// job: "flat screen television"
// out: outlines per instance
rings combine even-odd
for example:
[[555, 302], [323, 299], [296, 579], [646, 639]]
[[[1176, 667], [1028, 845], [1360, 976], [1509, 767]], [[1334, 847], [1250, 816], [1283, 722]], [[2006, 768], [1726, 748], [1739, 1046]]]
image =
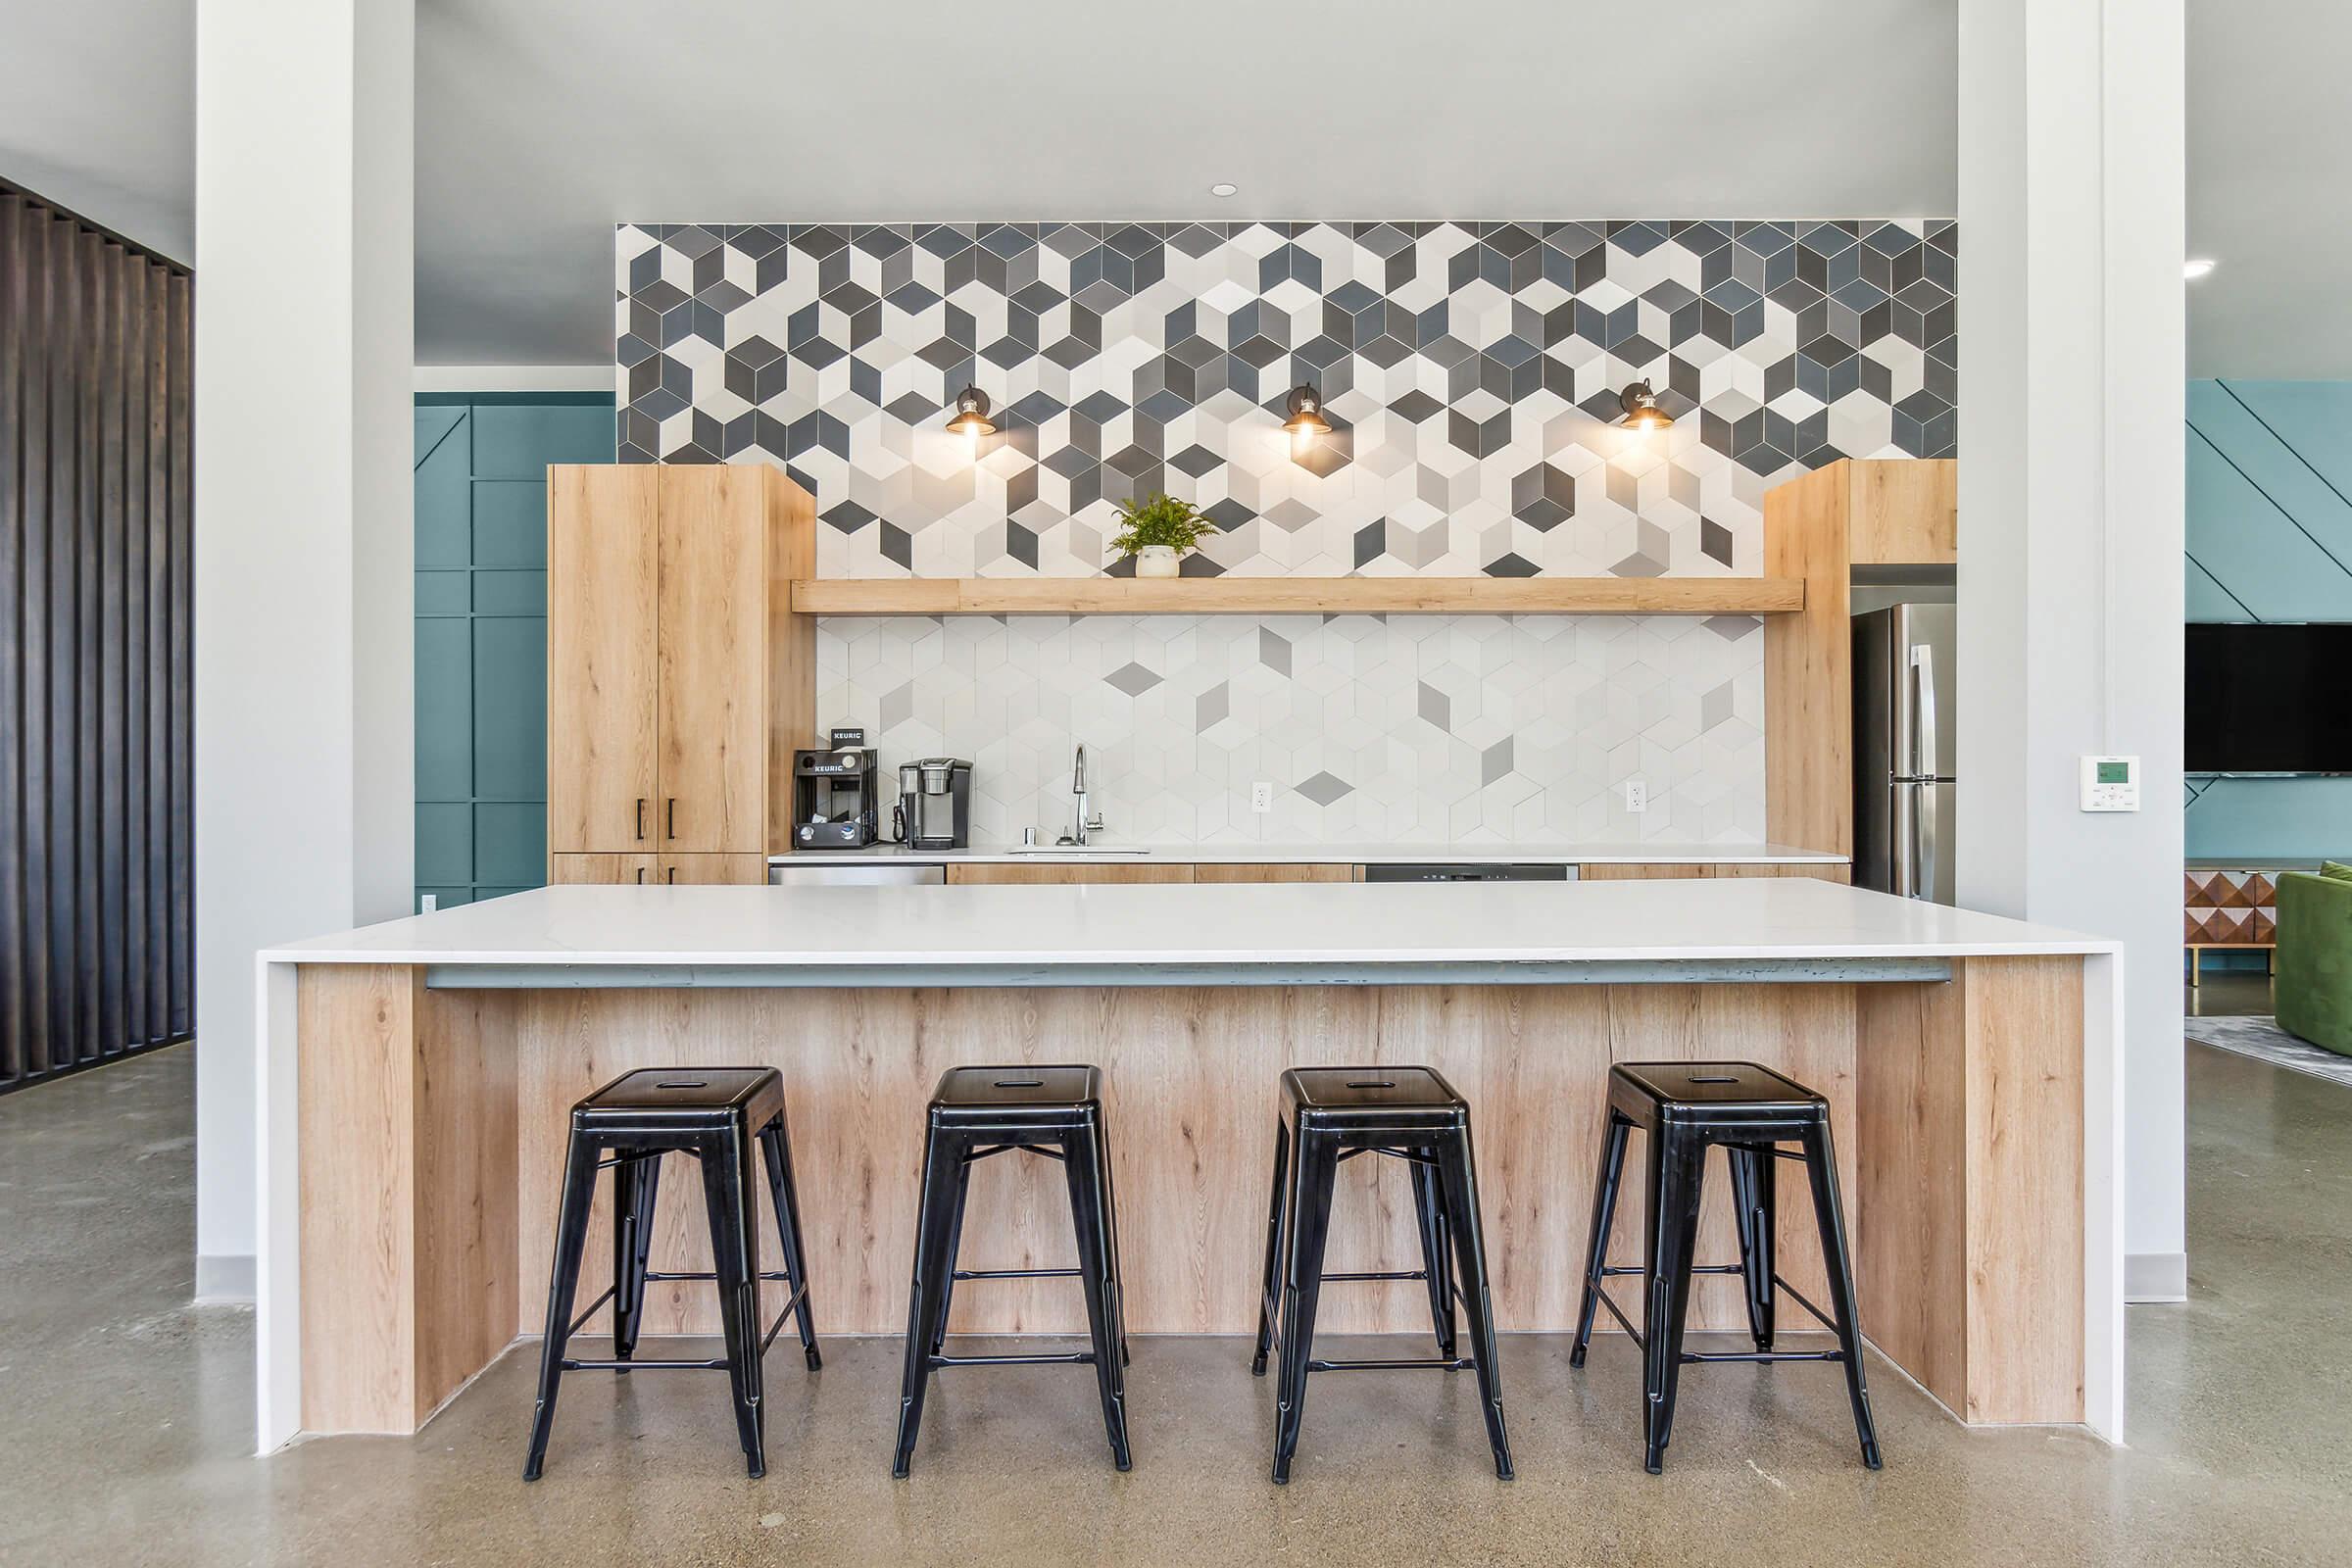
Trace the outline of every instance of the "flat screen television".
[[2192, 623], [2185, 628], [2184, 767], [2190, 772], [2352, 772], [2352, 622], [2280, 624]]

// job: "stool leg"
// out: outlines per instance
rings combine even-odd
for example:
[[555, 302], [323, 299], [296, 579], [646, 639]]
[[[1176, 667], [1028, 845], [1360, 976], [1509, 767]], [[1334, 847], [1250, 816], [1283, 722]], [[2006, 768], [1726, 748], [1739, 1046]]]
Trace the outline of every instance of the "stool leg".
[[1662, 1128], [1650, 1137], [1644, 1332], [1645, 1410], [1645, 1470], [1660, 1474], [1663, 1453], [1670, 1440], [1682, 1357], [1703, 1177], [1705, 1142]]
[[1446, 1139], [1440, 1146], [1440, 1183], [1457, 1256], [1458, 1276], [1465, 1286], [1463, 1300], [1484, 1414], [1497, 1477], [1506, 1480], [1514, 1478], [1499, 1391], [1498, 1356], [1470, 1131], [1465, 1123], [1457, 1135]]
[[956, 1244], [953, 1228], [957, 1184], [963, 1165], [964, 1149], [952, 1135], [935, 1131], [927, 1136], [912, 1274], [900, 1416], [892, 1472], [895, 1479], [907, 1477], [927, 1393], [933, 1350], [946, 1313], [947, 1280]]
[[1286, 1485], [1299, 1434], [1339, 1153], [1335, 1139], [1299, 1133], [1291, 1140], [1286, 1203], [1288, 1219], [1283, 1273], [1276, 1450], [1271, 1480]]
[[1435, 1337], [1439, 1354], [1449, 1359], [1456, 1356], [1456, 1323], [1453, 1295], [1453, 1273], [1448, 1261], [1450, 1235], [1439, 1194], [1439, 1183], [1431, 1164], [1424, 1161], [1436, 1158], [1435, 1149], [1423, 1148], [1412, 1152], [1422, 1157], [1409, 1163], [1414, 1194], [1416, 1214]]
[[815, 1339], [813, 1320], [786, 1122], [781, 1114], [760, 1132], [759, 1139], [764, 1159], [789, 1290], [800, 1293], [796, 1310], [797, 1325], [808, 1368], [814, 1371], [822, 1365]]
[[746, 1457], [748, 1474], [756, 1480], [764, 1474], [761, 1409], [760, 1315], [758, 1292], [758, 1232], [752, 1221], [754, 1156], [749, 1140], [734, 1132], [712, 1140], [700, 1153], [727, 1358], [741, 1446]]
[[1858, 1305], [1843, 1216], [1837, 1183], [1834, 1146], [1826, 1118], [1807, 1128], [1802, 1139], [1833, 1310], [1858, 1438], [1866, 1467], [1877, 1471], [1883, 1463], [1865, 1380], [1862, 1346], [1858, 1328]]
[[1571, 1367], [1584, 1366], [1604, 1278], [1602, 1272], [1619, 1193], [1627, 1140], [1632, 1124], [1612, 1111], [1607, 1114], [1603, 1145], [1595, 1183], [1593, 1211], [1589, 1229], [1588, 1258], [1575, 1343], [1570, 1355]]
[[1065, 1175], [1070, 1195], [1095, 1364], [1106, 1432], [1118, 1471], [1129, 1470], [1131, 1461], [1125, 1405], [1121, 1294], [1109, 1199], [1109, 1181], [1105, 1146], [1099, 1125], [1072, 1128], [1063, 1140]]
[[1777, 1157], [1765, 1150], [1727, 1147], [1737, 1216], [1737, 1226], [1747, 1314], [1754, 1343], [1759, 1351], [1771, 1351], [1775, 1336], [1775, 1303]]
[[554, 1416], [591, 1212], [599, 1148], [575, 1135], [569, 1142], [559, 1212], [557, 1241], [552, 1267], [538, 1392], [524, 1474], [525, 1482], [539, 1479]]
[[1275, 1319], [1272, 1307], [1282, 1281], [1282, 1249], [1285, 1214], [1285, 1196], [1289, 1173], [1289, 1132], [1286, 1119], [1278, 1118], [1264, 1268], [1262, 1272], [1259, 1328], [1251, 1367], [1251, 1375], [1263, 1377], [1275, 1335]]
[[614, 1212], [613, 1241], [614, 1298], [612, 1307], [614, 1359], [626, 1361], [632, 1357], [640, 1330], [662, 1154], [657, 1152], [621, 1159], [613, 1168]]
[[959, 1264], [960, 1237], [965, 1215], [971, 1163], [958, 1157], [947, 1262], [941, 1283], [942, 1300], [930, 1350], [936, 1355], [943, 1351], [948, 1323], [952, 1310], [956, 1271]]

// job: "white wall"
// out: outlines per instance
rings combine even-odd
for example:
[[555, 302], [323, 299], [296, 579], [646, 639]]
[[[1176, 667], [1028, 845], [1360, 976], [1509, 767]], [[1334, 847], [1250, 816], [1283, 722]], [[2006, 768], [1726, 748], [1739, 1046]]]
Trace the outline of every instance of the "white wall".
[[200, 0], [197, 10], [197, 182], [194, 559], [199, 1296], [248, 1294], [254, 1249], [255, 951], [269, 943], [403, 913], [413, 885], [412, 466], [414, 11], [412, 0]]
[[[2127, 1284], [2136, 1298], [2178, 1296], [2184, 1288], [2182, 1054], [2178, 896], [2181, 857], [2180, 768], [2184, 359], [2182, 0], [1961, 0], [1961, 293], [1967, 304], [1961, 453], [1959, 883], [1962, 904], [2119, 938], [2126, 942]], [[2141, 812], [2101, 816], [2078, 810], [2078, 759], [2098, 753], [2137, 754], [2143, 766]]]

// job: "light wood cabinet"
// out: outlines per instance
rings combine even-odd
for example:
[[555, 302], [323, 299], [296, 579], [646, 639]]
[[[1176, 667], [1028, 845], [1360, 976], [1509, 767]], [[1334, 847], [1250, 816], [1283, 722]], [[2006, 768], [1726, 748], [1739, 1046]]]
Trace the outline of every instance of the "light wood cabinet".
[[1588, 862], [1579, 866], [1579, 878], [1588, 881], [1684, 879], [1722, 879], [1755, 877], [1804, 877], [1846, 884], [1851, 869], [1843, 863], [1629, 862]]
[[1285, 883], [1343, 883], [1357, 880], [1357, 867], [1348, 863], [1310, 862], [1261, 863], [1216, 863], [1202, 862], [1196, 865], [1195, 880], [1200, 883], [1221, 884]]
[[650, 849], [659, 790], [657, 707], [660, 470], [650, 466], [564, 466], [549, 469], [547, 843], [552, 854]]
[[550, 858], [550, 883], [556, 885], [624, 883], [689, 885], [763, 885], [767, 859], [762, 854], [554, 854]]
[[[789, 583], [813, 570], [813, 507], [808, 495], [777, 469], [761, 466], [554, 466], [549, 480], [549, 843], [552, 881], [599, 880], [760, 881], [744, 868], [787, 843], [791, 750], [813, 740], [813, 622], [790, 609]], [[695, 856], [748, 858], [722, 873]]]

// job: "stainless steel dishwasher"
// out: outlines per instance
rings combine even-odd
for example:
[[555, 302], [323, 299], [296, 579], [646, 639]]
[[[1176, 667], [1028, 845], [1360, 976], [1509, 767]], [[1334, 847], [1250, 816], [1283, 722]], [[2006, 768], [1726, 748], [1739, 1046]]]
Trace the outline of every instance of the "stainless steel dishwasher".
[[1368, 883], [1425, 882], [1559, 881], [1576, 879], [1575, 867], [1560, 863], [1499, 862], [1424, 862], [1420, 863], [1371, 863], [1364, 866], [1363, 880]]
[[795, 856], [789, 863], [769, 862], [767, 873], [768, 885], [795, 887], [825, 886], [945, 886], [945, 865], [940, 863], [899, 863], [869, 860], [818, 861], [815, 856]]

